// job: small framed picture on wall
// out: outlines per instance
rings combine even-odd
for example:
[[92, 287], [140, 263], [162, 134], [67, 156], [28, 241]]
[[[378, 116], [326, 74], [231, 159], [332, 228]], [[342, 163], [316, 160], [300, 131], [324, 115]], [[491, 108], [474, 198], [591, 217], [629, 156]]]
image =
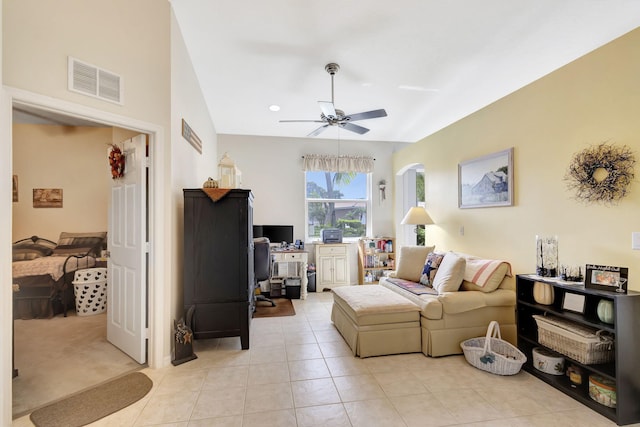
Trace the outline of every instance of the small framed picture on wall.
[[13, 195], [13, 202], [18, 202], [19, 198], [18, 197], [18, 177], [17, 175], [13, 175], [12, 179]]

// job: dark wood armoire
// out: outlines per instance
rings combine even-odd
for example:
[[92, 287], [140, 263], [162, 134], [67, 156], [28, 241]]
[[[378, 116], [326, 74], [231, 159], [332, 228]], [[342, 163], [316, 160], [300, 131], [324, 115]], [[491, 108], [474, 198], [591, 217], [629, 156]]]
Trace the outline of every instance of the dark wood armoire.
[[[225, 191], [220, 189], [184, 189], [184, 310], [195, 339], [240, 336], [242, 349], [249, 349], [249, 326], [253, 311], [254, 298], [253, 237], [252, 233], [253, 217], [253, 196], [250, 190], [233, 189], [222, 195]], [[191, 307], [195, 307], [191, 316], [187, 316]], [[213, 200], [221, 196], [217, 201]]]

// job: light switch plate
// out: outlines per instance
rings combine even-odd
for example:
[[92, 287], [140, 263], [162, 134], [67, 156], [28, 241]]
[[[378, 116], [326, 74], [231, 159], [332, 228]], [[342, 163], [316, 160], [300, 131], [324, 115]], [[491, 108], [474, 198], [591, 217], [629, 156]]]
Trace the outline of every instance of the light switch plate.
[[632, 249], [635, 250], [640, 250], [640, 232], [632, 232]]

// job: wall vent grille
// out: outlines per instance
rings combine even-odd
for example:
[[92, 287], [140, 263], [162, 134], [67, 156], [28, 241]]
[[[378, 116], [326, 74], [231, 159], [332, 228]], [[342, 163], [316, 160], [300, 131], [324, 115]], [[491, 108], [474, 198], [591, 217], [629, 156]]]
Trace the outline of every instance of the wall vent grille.
[[69, 57], [68, 66], [68, 90], [122, 105], [123, 103], [123, 81], [122, 77], [114, 73], [79, 60]]

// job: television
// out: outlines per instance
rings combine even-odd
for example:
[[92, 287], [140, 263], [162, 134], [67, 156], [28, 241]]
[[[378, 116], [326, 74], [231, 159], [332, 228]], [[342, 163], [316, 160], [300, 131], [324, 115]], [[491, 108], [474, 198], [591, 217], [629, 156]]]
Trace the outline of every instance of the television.
[[264, 237], [268, 238], [271, 243], [280, 243], [284, 242], [289, 243], [294, 243], [293, 232], [293, 225], [253, 225], [253, 234], [254, 238], [260, 237]]

